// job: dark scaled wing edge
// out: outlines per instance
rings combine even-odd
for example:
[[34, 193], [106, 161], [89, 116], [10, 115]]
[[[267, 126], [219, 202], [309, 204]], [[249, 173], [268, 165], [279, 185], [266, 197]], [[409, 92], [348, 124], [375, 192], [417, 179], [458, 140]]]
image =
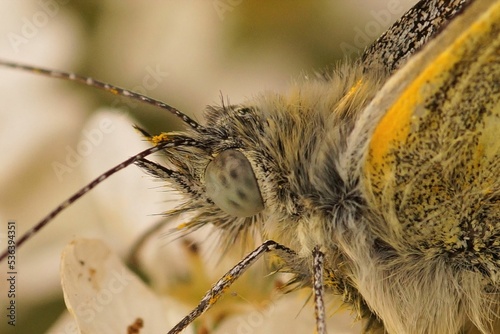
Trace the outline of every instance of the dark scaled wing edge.
[[456, 15], [464, 10], [474, 0], [421, 0], [397, 21], [382, 35], [370, 46], [366, 49], [362, 56], [362, 61], [365, 69], [382, 68], [387, 69], [390, 74], [400, 67], [405, 61], [409, 57], [417, 51], [445, 27]]

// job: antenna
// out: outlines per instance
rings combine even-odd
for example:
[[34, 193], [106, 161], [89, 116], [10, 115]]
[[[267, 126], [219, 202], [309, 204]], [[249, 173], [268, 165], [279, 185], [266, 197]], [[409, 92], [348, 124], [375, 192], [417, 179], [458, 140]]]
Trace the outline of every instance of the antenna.
[[[44, 227], [65, 209], [82, 197], [87, 193], [112, 175], [132, 164], [139, 161], [147, 156], [163, 149], [181, 146], [195, 146], [200, 144], [196, 141], [182, 136], [170, 136], [163, 141], [157, 143], [156, 146], [149, 148], [131, 157], [110, 169], [99, 176], [82, 188], [76, 192], [66, 200], [60, 204], [35, 225], [22, 235], [17, 241], [15, 246], [19, 247], [31, 238], [37, 232]], [[9, 254], [9, 250], [6, 250], [0, 254], [0, 262], [6, 258]]]
[[138, 93], [124, 89], [96, 80], [92, 78], [78, 75], [73, 73], [50, 70], [44, 68], [21, 64], [3, 60], [0, 59], [0, 66], [8, 67], [46, 76], [53, 78], [77, 82], [92, 87], [109, 92], [115, 95], [124, 96], [131, 99], [152, 105], [161, 109], [166, 110], [179, 118], [193, 129], [200, 130], [204, 128], [191, 118], [175, 108], [167, 104]]

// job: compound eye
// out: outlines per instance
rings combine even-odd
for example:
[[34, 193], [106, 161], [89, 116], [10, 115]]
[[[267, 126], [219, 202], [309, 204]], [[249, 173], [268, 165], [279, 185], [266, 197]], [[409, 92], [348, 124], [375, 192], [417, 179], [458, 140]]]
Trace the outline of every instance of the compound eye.
[[260, 192], [254, 173], [250, 164], [246, 157], [239, 150], [229, 149], [222, 152], [211, 161], [208, 165], [205, 172], [206, 192], [208, 197], [222, 210], [230, 215], [238, 217], [249, 217], [258, 213], [264, 209], [263, 201]]

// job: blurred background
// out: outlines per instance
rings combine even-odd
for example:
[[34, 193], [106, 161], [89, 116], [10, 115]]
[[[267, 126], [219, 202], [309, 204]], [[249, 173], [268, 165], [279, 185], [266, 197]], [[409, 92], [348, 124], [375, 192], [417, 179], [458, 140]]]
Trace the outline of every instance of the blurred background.
[[[306, 74], [310, 75], [359, 53], [416, 1], [412, 0], [370, 1], [354, 0], [320, 1], [247, 1], [227, 0], [193, 1], [112, 1], [25, 0], [0, 2], [0, 58], [85, 75], [157, 98], [200, 120], [205, 105], [220, 104], [221, 95], [232, 103], [241, 102], [262, 90], [285, 91], [289, 82]], [[141, 149], [141, 138], [130, 130], [129, 124], [138, 123], [155, 133], [179, 128], [178, 120], [163, 111], [141, 105], [77, 84], [51, 79], [0, 67], [0, 148], [2, 155], [0, 166], [0, 249], [5, 249], [7, 220], [16, 220], [18, 237], [68, 196], [105, 170]], [[139, 233], [158, 218], [151, 215], [163, 211], [163, 192], [142, 173], [132, 167], [102, 189], [72, 206], [17, 253], [17, 324], [14, 329], [7, 325], [2, 311], [0, 333], [40, 333], [45, 331], [65, 309], [59, 285], [59, 255], [63, 247], [76, 236], [98, 237], [106, 240], [123, 255]], [[0, 309], [5, 310], [5, 288], [6, 263], [0, 263]], [[113, 129], [105, 133], [100, 127], [103, 119], [113, 119]], [[89, 135], [100, 130], [99, 142], [87, 146]], [[81, 150], [86, 153], [75, 157], [74, 152]]]

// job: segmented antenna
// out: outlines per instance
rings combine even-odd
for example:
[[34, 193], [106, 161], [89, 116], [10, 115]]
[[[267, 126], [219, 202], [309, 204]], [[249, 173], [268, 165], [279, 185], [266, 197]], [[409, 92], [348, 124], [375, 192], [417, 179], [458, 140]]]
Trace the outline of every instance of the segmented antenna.
[[[199, 144], [197, 141], [187, 138], [179, 136], [173, 136], [166, 140], [158, 143], [156, 146], [149, 148], [131, 157], [119, 164], [108, 170], [79, 190], [58, 206], [48, 214], [34, 226], [21, 236], [16, 242], [16, 246], [19, 247], [31, 238], [37, 232], [44, 227], [65, 209], [82, 197], [87, 193], [112, 175], [132, 164], [144, 158], [149, 155], [166, 148], [170, 148], [178, 146], [195, 146]], [[9, 254], [8, 249], [0, 255], [0, 262], [6, 258]]]
[[77, 75], [72, 73], [57, 71], [6, 61], [0, 59], [0, 66], [4, 66], [50, 77], [55, 78], [82, 83], [88, 86], [97, 88], [111, 93], [115, 95], [124, 96], [131, 99], [152, 105], [159, 108], [166, 110], [179, 118], [193, 129], [201, 130], [203, 127], [195, 121], [177, 109], [167, 104], [138, 93], [123, 89], [88, 77]]
[[[18, 239], [16, 243], [17, 247], [19, 247], [31, 238], [37, 232], [44, 227], [65, 209], [109, 177], [124, 168], [150, 155], [163, 149], [177, 146], [190, 145], [197, 145], [197, 142], [191, 139], [180, 136], [173, 136], [159, 142], [153, 147], [147, 149], [133, 156], [105, 172], [82, 188], [76, 192], [64, 202], [59, 205]], [[109, 92], [115, 95], [123, 96], [131, 99], [149, 104], [168, 111], [178, 117], [192, 128], [201, 131], [203, 127], [186, 115], [175, 108], [155, 99], [96, 80], [89, 77], [80, 76], [72, 73], [63, 72], [6, 61], [0, 59], [0, 66], [4, 66], [50, 77], [77, 82]], [[6, 258], [9, 254], [8, 249], [0, 254], [0, 262]]]

